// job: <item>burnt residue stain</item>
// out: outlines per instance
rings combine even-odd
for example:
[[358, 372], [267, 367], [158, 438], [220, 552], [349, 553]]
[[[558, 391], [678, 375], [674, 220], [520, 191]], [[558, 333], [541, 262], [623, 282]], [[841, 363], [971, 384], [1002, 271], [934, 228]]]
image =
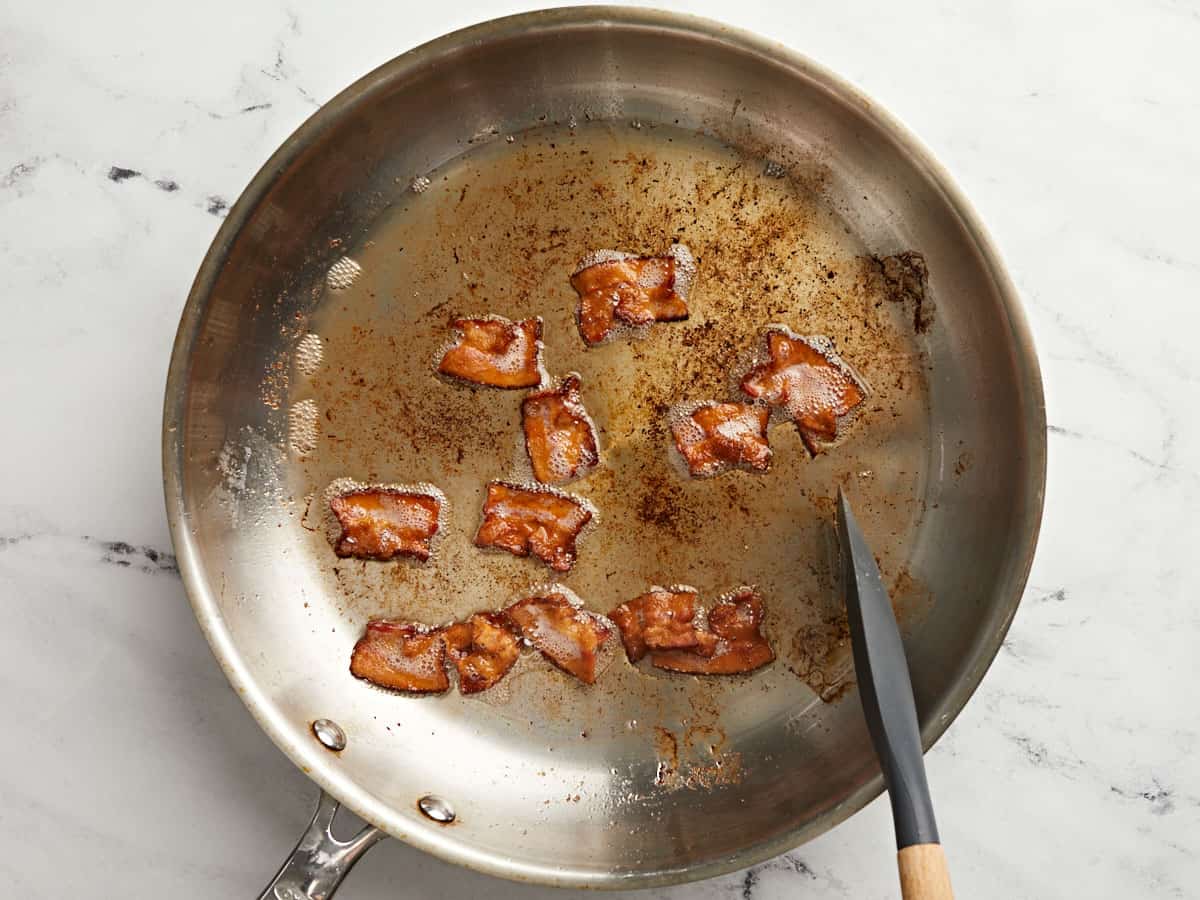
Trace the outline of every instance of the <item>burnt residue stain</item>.
[[791, 643], [787, 657], [789, 670], [806, 683], [826, 702], [833, 702], [843, 696], [854, 682], [854, 674], [851, 662], [849, 626], [844, 611], [839, 610], [815, 622], [809, 623], [797, 629], [791, 636]]
[[111, 181], [118, 183], [134, 178], [140, 177], [142, 173], [136, 170], [117, 166], [111, 166], [107, 174], [107, 178]]
[[962, 451], [957, 457], [954, 468], [954, 473], [956, 477], [960, 477], [970, 469], [973, 463], [973, 454], [969, 451]]
[[156, 187], [165, 192], [171, 193], [179, 190], [180, 186], [176, 181], [169, 179], [157, 179], [154, 183]]
[[148, 546], [136, 546], [123, 541], [103, 541], [90, 538], [85, 538], [98, 544], [102, 551], [101, 561], [121, 567], [132, 568], [148, 574], [179, 574], [179, 569], [175, 556]]
[[916, 577], [907, 565], [899, 568], [892, 580], [889, 593], [892, 602], [893, 610], [902, 634], [910, 635], [917, 624], [924, 620], [933, 607], [934, 601], [933, 594], [929, 587]]
[[665, 727], [659, 726], [654, 726], [654, 744], [658, 761], [655, 779], [655, 784], [661, 786], [667, 785], [678, 775], [680, 766], [678, 742], [674, 733]]
[[248, 113], [272, 108], [273, 104], [269, 102], [265, 102], [263, 103], [255, 104], [245, 107], [240, 110], [241, 113]]
[[643, 490], [635, 508], [637, 518], [641, 523], [651, 526], [676, 540], [688, 540], [695, 527], [694, 516], [688, 506], [686, 495], [675, 479], [656, 473], [647, 473], [643, 478]]
[[883, 257], [870, 256], [884, 285], [884, 295], [890, 302], [903, 304], [911, 309], [914, 331], [919, 334], [925, 333], [933, 322], [933, 304], [927, 293], [928, 281], [928, 268], [923, 254], [911, 250]]
[[683, 733], [682, 745], [675, 733], [664, 726], [655, 725], [653, 745], [657, 763], [654, 785], [668, 792], [677, 790], [708, 791], [720, 786], [739, 783], [745, 775], [741, 753], [722, 751], [726, 738], [724, 730], [715, 726], [689, 726]]
[[228, 202], [221, 197], [214, 195], [210, 195], [206, 201], [206, 211], [211, 214], [219, 217], [223, 216], [228, 208]]
[[727, 742], [727, 735], [724, 729], [717, 725], [697, 724], [688, 726], [684, 731], [683, 742], [689, 753], [703, 757], [714, 758], [718, 757]]

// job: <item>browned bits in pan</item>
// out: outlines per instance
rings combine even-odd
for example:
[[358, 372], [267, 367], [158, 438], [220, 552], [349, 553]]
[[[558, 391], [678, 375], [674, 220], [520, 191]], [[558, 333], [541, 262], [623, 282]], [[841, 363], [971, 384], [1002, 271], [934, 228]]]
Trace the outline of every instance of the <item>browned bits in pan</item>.
[[716, 641], [712, 636], [698, 630], [694, 621], [697, 614], [697, 595], [690, 591], [671, 591], [663, 589], [654, 589], [617, 607], [608, 615], [620, 631], [627, 655], [631, 662], [638, 662], [648, 651], [685, 648], [715, 649]]
[[448, 689], [449, 681], [445, 668], [445, 647], [440, 630], [429, 630], [413, 623], [378, 620], [368, 623], [364, 636], [357, 642], [352, 655], [350, 670], [354, 676], [385, 688], [412, 693], [438, 693]]
[[458, 333], [457, 340], [444, 354], [438, 366], [438, 372], [475, 384], [508, 389], [536, 387], [543, 381], [540, 363], [542, 320], [537, 318], [514, 322], [497, 316], [480, 319], [456, 319], [451, 324]]
[[562, 380], [559, 387], [531, 393], [522, 402], [522, 420], [526, 448], [536, 480], [543, 483], [561, 483], [577, 477], [595, 466], [599, 460], [595, 430], [583, 404], [580, 392], [580, 377], [573, 373]]
[[611, 630], [600, 617], [576, 607], [561, 593], [554, 592], [543, 596], [529, 597], [511, 605], [505, 611], [524, 637], [554, 665], [588, 684], [593, 684], [597, 679], [600, 648], [611, 636]]
[[487, 488], [487, 495], [483, 508], [483, 520], [475, 538], [475, 546], [499, 548], [521, 557], [532, 554], [556, 571], [564, 572], [572, 568], [576, 555], [576, 540], [580, 532], [592, 517], [592, 512], [581, 502], [571, 497], [546, 489], [525, 488], [500, 482], [491, 482]]
[[439, 527], [440, 499], [434, 495], [388, 488], [365, 488], [346, 492], [330, 499], [330, 506], [342, 530], [334, 546], [337, 556], [379, 560], [389, 560], [397, 556], [411, 556], [423, 561], [428, 559], [431, 551], [431, 542]]
[[702, 648], [704, 652], [687, 649], [658, 651], [651, 653], [651, 662], [655, 667], [677, 672], [693, 674], [738, 674], [752, 671], [772, 661], [775, 655], [761, 631], [763, 616], [763, 601], [754, 590], [745, 587], [728, 599], [717, 604], [708, 612], [708, 624], [711, 635], [717, 639], [714, 649]]
[[706, 403], [674, 421], [671, 426], [675, 444], [693, 476], [712, 476], [740, 464], [756, 471], [765, 471], [770, 468], [771, 454], [767, 436], [767, 427], [770, 413], [766, 407], [743, 403]]
[[884, 286], [884, 295], [890, 302], [910, 305], [913, 311], [913, 326], [916, 334], [926, 333], [933, 322], [934, 306], [928, 291], [928, 268], [924, 255], [916, 251], [909, 250], [885, 257], [874, 256], [867, 258], [875, 266]]
[[773, 327], [766, 331], [766, 361], [750, 370], [741, 381], [741, 389], [749, 396], [783, 408], [794, 422], [807, 449], [814, 456], [820, 452], [820, 445], [837, 439], [839, 419], [863, 403], [867, 392], [861, 380], [836, 354], [828, 338], [799, 336], [783, 328]]
[[603, 341], [612, 333], [618, 322], [635, 326], [659, 322], [684, 320], [688, 318], [689, 310], [682, 291], [677, 291], [677, 256], [649, 257], [628, 257], [604, 259], [582, 268], [571, 277], [571, 284], [579, 295], [578, 320], [581, 334], [587, 344], [594, 345]]
[[444, 639], [450, 658], [458, 671], [460, 691], [464, 694], [473, 694], [490, 688], [502, 679], [517, 661], [520, 653], [519, 641], [507, 618], [503, 614], [489, 612], [472, 615], [469, 620], [451, 625], [444, 629]]

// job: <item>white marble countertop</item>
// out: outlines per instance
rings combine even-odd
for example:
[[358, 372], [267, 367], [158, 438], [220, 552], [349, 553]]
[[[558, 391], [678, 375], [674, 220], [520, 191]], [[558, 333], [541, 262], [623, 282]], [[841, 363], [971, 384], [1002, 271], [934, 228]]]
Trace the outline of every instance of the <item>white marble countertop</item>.
[[[172, 560], [160, 488], [159, 412], [171, 341], [191, 279], [225, 211], [263, 160], [322, 101], [397, 52], [456, 27], [518, 9], [518, 4], [487, 0], [406, 9], [403, 3], [222, 0], [158, 6], [119, 1], [6, 4], [0, 15], [0, 258], [6, 326], [0, 333], [0, 479], [0, 674], [7, 725], [0, 753], [0, 874], [12, 896], [253, 897], [289, 849], [311, 813], [316, 788], [265, 738], [226, 683], [194, 622]], [[973, 701], [927, 759], [956, 888], [962, 898], [1187, 897], [1200, 881], [1200, 578], [1197, 574], [1200, 440], [1200, 254], [1195, 214], [1200, 204], [1200, 8], [1186, 0], [1129, 1], [1100, 8], [1021, 3], [796, 4], [785, 14], [758, 0], [688, 7], [787, 42], [851, 79], [909, 124], [958, 177], [1007, 257], [1032, 319], [1047, 382], [1051, 457], [1044, 530], [1029, 589], [1005, 647]], [[667, 898], [897, 897], [887, 802], [881, 800], [831, 833], [773, 862], [711, 882], [641, 895]], [[493, 881], [389, 841], [367, 856], [342, 889], [345, 899], [567, 896]]]

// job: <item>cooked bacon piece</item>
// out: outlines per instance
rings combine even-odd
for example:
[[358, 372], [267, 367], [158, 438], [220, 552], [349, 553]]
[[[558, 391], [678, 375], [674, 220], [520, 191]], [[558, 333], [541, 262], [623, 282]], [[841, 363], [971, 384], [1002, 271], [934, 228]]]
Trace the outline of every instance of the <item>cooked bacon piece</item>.
[[414, 557], [423, 561], [430, 557], [432, 539], [439, 527], [440, 500], [434, 495], [388, 488], [364, 488], [347, 492], [331, 498], [330, 505], [342, 529], [334, 548], [337, 556], [379, 560], [389, 560], [398, 555]]
[[671, 425], [675, 443], [693, 476], [709, 476], [717, 474], [735, 465], [744, 465], [757, 471], [765, 471], [769, 468], [772, 454], [767, 440], [767, 427], [770, 413], [766, 407], [742, 403], [709, 403], [700, 406]]
[[487, 495], [483, 508], [483, 520], [475, 538], [475, 545], [481, 547], [496, 547], [522, 557], [532, 554], [556, 571], [567, 572], [576, 560], [576, 538], [593, 514], [576, 499], [552, 491], [518, 487], [500, 482], [490, 482], [487, 488]]
[[741, 381], [741, 389], [749, 396], [783, 408], [795, 422], [805, 446], [814, 457], [820, 452], [820, 443], [830, 442], [837, 438], [839, 419], [861, 404], [866, 398], [865, 387], [852, 370], [836, 356], [828, 339], [801, 337], [782, 328], [771, 328], [766, 335], [768, 361], [750, 370]]
[[716, 604], [708, 613], [708, 623], [710, 631], [720, 639], [731, 642], [742, 641], [764, 642], [761, 627], [764, 613], [762, 600], [756, 591], [750, 588], [742, 588], [732, 596]]
[[540, 363], [541, 318], [535, 318], [515, 322], [499, 317], [481, 319], [456, 319], [451, 323], [458, 333], [457, 342], [445, 352], [437, 368], [440, 373], [481, 385], [502, 388], [525, 388], [538, 386], [542, 379]]
[[578, 314], [580, 331], [586, 343], [592, 345], [602, 342], [612, 331], [617, 321], [633, 325], [643, 325], [658, 321], [675, 321], [687, 319], [689, 312], [685, 298], [677, 291], [677, 260], [675, 256], [658, 257], [628, 257], [601, 261], [580, 270], [571, 276], [571, 283], [580, 297]]
[[364, 636], [357, 642], [352, 655], [350, 670], [354, 676], [385, 688], [414, 693], [434, 693], [448, 690], [449, 682], [445, 668], [445, 647], [440, 630], [428, 630], [412, 623], [377, 620], [368, 623]]
[[506, 617], [498, 613], [476, 613], [467, 621], [453, 624], [444, 629], [443, 635], [450, 658], [458, 671], [460, 691], [464, 694], [473, 694], [491, 687], [501, 680], [513, 666], [520, 654], [519, 642]]
[[543, 390], [529, 394], [521, 404], [526, 448], [536, 479], [543, 483], [561, 483], [576, 477], [597, 464], [599, 460], [595, 431], [582, 402], [579, 375], [571, 374], [564, 379], [558, 388]]
[[535, 596], [516, 602], [504, 611], [528, 641], [556, 666], [588, 684], [594, 683], [598, 674], [598, 652], [611, 634], [611, 630], [600, 617], [574, 606], [563, 594], [555, 592], [542, 596]]
[[609, 618], [618, 626], [629, 660], [634, 663], [643, 658], [649, 650], [660, 650], [688, 648], [700, 653], [715, 651], [717, 640], [711, 635], [697, 630], [694, 621], [697, 610], [697, 595], [689, 591], [671, 591], [655, 589], [630, 601], [623, 603], [609, 613]]
[[659, 651], [651, 654], [651, 662], [656, 667], [678, 672], [696, 674], [736, 674], [752, 671], [772, 661], [775, 655], [761, 632], [763, 608], [761, 599], [755, 591], [745, 588], [731, 598], [715, 605], [707, 614], [710, 633], [717, 639], [715, 649], [708, 655], [685, 649]]

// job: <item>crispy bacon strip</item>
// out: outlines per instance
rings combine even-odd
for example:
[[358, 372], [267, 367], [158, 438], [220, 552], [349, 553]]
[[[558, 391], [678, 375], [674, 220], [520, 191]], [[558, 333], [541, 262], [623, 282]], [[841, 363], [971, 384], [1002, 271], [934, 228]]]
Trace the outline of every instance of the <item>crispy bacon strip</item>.
[[450, 659], [458, 671], [460, 692], [464, 694], [473, 694], [492, 687], [504, 677], [516, 662], [520, 653], [519, 642], [507, 618], [502, 614], [489, 612], [472, 615], [469, 620], [451, 625], [444, 629], [443, 636]]
[[445, 352], [437, 368], [440, 373], [476, 384], [507, 389], [535, 387], [541, 383], [540, 348], [543, 320], [536, 318], [515, 322], [499, 317], [480, 319], [454, 319], [452, 325], [458, 333], [457, 342]]
[[690, 649], [701, 654], [715, 650], [717, 641], [712, 635], [697, 629], [694, 621], [697, 611], [697, 594], [687, 591], [674, 592], [660, 589], [655, 589], [634, 599], [621, 604], [609, 613], [609, 617], [618, 627], [630, 662], [638, 662], [649, 650]]
[[741, 389], [749, 396], [785, 409], [796, 425], [806, 447], [814, 457], [820, 452], [820, 444], [835, 440], [838, 433], [838, 420], [865, 401], [866, 387], [850, 368], [836, 356], [828, 339], [802, 337], [784, 329], [772, 328], [766, 334], [767, 361], [749, 371], [741, 381]]
[[708, 655], [685, 649], [659, 651], [651, 653], [651, 662], [655, 667], [677, 672], [695, 674], [734, 674], [750, 672], [774, 660], [774, 654], [761, 631], [763, 616], [763, 602], [756, 591], [744, 589], [729, 599], [716, 604], [707, 614], [710, 633], [717, 639], [715, 649]]
[[571, 276], [571, 283], [579, 295], [578, 315], [580, 331], [586, 343], [594, 345], [603, 341], [611, 334], [617, 321], [632, 325], [644, 325], [659, 321], [675, 321], [687, 319], [689, 313], [686, 301], [676, 290], [676, 258], [672, 256], [658, 257], [629, 257], [602, 261], [581, 269]]
[[427, 630], [413, 623], [377, 620], [368, 622], [364, 636], [357, 642], [352, 654], [350, 670], [354, 676], [385, 688], [414, 693], [437, 693], [448, 689], [449, 681], [445, 668], [445, 647], [440, 630]]
[[593, 425], [583, 405], [580, 390], [581, 381], [578, 375], [572, 374], [564, 378], [559, 388], [543, 390], [529, 394], [521, 405], [526, 448], [536, 479], [543, 483], [561, 483], [573, 479], [596, 465], [599, 460], [596, 437]]
[[528, 641], [556, 666], [588, 684], [594, 683], [598, 674], [599, 650], [611, 635], [611, 630], [600, 617], [574, 606], [563, 594], [555, 592], [546, 595], [527, 598], [510, 605], [505, 612]]
[[430, 556], [432, 539], [439, 527], [440, 500], [434, 495], [387, 488], [367, 488], [351, 491], [331, 498], [330, 506], [341, 527], [341, 533], [334, 546], [337, 556], [379, 560], [389, 560], [397, 556], [412, 556], [424, 562]]
[[523, 488], [501, 482], [491, 482], [487, 488], [487, 495], [483, 508], [483, 520], [475, 538], [475, 546], [500, 548], [521, 557], [532, 554], [556, 571], [565, 572], [571, 568], [576, 558], [576, 538], [593, 515], [582, 503], [570, 497], [547, 490]]
[[709, 403], [700, 406], [671, 425], [676, 446], [686, 462], [692, 476], [711, 476], [737, 465], [743, 465], [757, 471], [766, 471], [770, 466], [772, 455], [767, 436], [767, 427], [770, 413], [766, 407], [743, 403]]

